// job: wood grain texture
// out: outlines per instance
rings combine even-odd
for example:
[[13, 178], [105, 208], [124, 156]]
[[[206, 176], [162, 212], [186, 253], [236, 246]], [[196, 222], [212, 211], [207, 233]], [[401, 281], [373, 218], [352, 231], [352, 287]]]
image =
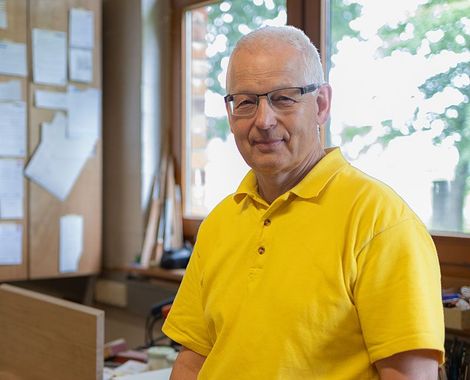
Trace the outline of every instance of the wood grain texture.
[[67, 379], [69, 380], [102, 379], [103, 363], [104, 325], [104, 312], [100, 310], [8, 285], [3, 283], [0, 287], [0, 350], [0, 378], [9, 378], [35, 380]]

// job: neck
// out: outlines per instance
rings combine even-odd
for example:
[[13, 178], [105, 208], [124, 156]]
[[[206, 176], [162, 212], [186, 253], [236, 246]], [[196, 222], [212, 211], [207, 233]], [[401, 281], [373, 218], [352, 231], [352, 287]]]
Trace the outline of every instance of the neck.
[[277, 198], [284, 193], [288, 191], [298, 184], [311, 170], [326, 154], [323, 149], [320, 151], [313, 155], [306, 161], [293, 170], [288, 172], [282, 172], [274, 174], [270, 173], [263, 173], [255, 172], [258, 185], [258, 191], [261, 197], [270, 204]]

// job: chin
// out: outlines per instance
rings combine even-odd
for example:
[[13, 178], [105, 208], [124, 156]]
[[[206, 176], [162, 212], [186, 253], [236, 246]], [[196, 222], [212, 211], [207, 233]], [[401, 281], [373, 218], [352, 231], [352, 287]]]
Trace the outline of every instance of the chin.
[[265, 160], [261, 161], [252, 162], [248, 165], [256, 172], [273, 174], [282, 171], [285, 167], [278, 161], [274, 161]]

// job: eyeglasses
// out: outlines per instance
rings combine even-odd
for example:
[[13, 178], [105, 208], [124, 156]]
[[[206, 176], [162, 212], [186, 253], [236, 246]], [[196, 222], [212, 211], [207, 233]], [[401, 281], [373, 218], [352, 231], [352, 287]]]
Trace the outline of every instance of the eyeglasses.
[[230, 112], [234, 116], [243, 116], [241, 117], [251, 116], [255, 114], [258, 108], [260, 96], [266, 96], [269, 104], [275, 111], [283, 112], [293, 108], [300, 100], [301, 96], [307, 93], [313, 92], [318, 89], [321, 85], [311, 84], [303, 87], [291, 87], [274, 90], [263, 94], [255, 94], [245, 93], [229, 94], [224, 97], [225, 102], [229, 105]]

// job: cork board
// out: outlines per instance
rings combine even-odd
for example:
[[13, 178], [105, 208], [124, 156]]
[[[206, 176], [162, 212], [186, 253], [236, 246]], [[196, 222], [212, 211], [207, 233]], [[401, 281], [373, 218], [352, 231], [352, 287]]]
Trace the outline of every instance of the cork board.
[[[101, 0], [6, 0], [7, 29], [0, 29], [0, 40], [27, 44], [28, 77], [0, 76], [0, 81], [21, 80], [22, 98], [26, 102], [27, 122], [25, 167], [40, 143], [41, 123], [52, 121], [57, 111], [37, 108], [34, 103], [34, 92], [39, 89], [54, 92], [66, 92], [68, 84], [82, 90], [89, 88], [102, 90], [101, 64], [102, 60], [101, 31]], [[17, 223], [23, 226], [23, 244], [22, 261], [20, 265], [0, 265], [0, 281], [85, 275], [98, 273], [101, 268], [102, 195], [102, 143], [100, 137], [91, 155], [86, 162], [71, 190], [65, 200], [60, 200], [43, 188], [25, 177], [24, 182], [24, 218], [18, 220], [0, 219], [0, 223]], [[68, 45], [69, 33], [69, 11], [74, 8], [92, 11], [94, 15], [93, 78], [91, 83], [80, 83], [71, 81], [69, 74], [67, 82], [64, 86], [42, 85], [33, 82], [32, 61], [32, 32], [34, 28], [66, 32]], [[64, 273], [59, 271], [60, 217], [71, 214], [83, 216], [83, 250], [76, 271]], [[3, 156], [1, 158], [15, 158]]]
[[[27, 0], [19, 0], [11, 1], [6, 1], [7, 25], [7, 29], [0, 29], [0, 40], [4, 41], [27, 44], [28, 33], [27, 30]], [[0, 219], [0, 223], [14, 223], [22, 226], [23, 235], [22, 244], [22, 257], [21, 264], [17, 265], [0, 265], [0, 280], [15, 280], [26, 279], [28, 274], [27, 234], [28, 228], [27, 209], [28, 211], [28, 198], [26, 180], [23, 180], [23, 191], [24, 195], [23, 200], [23, 219]], [[28, 78], [12, 76], [0, 75], [0, 82], [6, 82], [14, 80], [21, 82], [21, 91], [22, 101], [26, 101], [28, 97], [27, 90]], [[0, 159], [20, 158], [18, 157], [0, 156]], [[24, 162], [27, 157], [22, 157]]]
[[[29, 278], [44, 278], [83, 275], [98, 273], [101, 267], [101, 238], [102, 220], [101, 216], [102, 202], [102, 145], [99, 139], [92, 155], [87, 161], [67, 198], [63, 202], [32, 181], [29, 181]], [[30, 36], [33, 28], [45, 29], [66, 32], [68, 38], [68, 28], [69, 10], [74, 7], [94, 11], [93, 83], [82, 84], [68, 81], [69, 84], [81, 89], [92, 88], [101, 89], [101, 0], [35, 0], [29, 2], [29, 26]], [[59, 262], [60, 218], [69, 214], [81, 215], [84, 221], [83, 240], [83, 251], [76, 272], [63, 273], [59, 272]], [[40, 141], [41, 123], [52, 121], [55, 111], [36, 108], [33, 101], [34, 94], [37, 89], [46, 89], [50, 91], [67, 91], [66, 87], [35, 84], [30, 80], [29, 89], [29, 142], [28, 151], [32, 156]], [[32, 57], [32, 47], [30, 43], [28, 56]]]

